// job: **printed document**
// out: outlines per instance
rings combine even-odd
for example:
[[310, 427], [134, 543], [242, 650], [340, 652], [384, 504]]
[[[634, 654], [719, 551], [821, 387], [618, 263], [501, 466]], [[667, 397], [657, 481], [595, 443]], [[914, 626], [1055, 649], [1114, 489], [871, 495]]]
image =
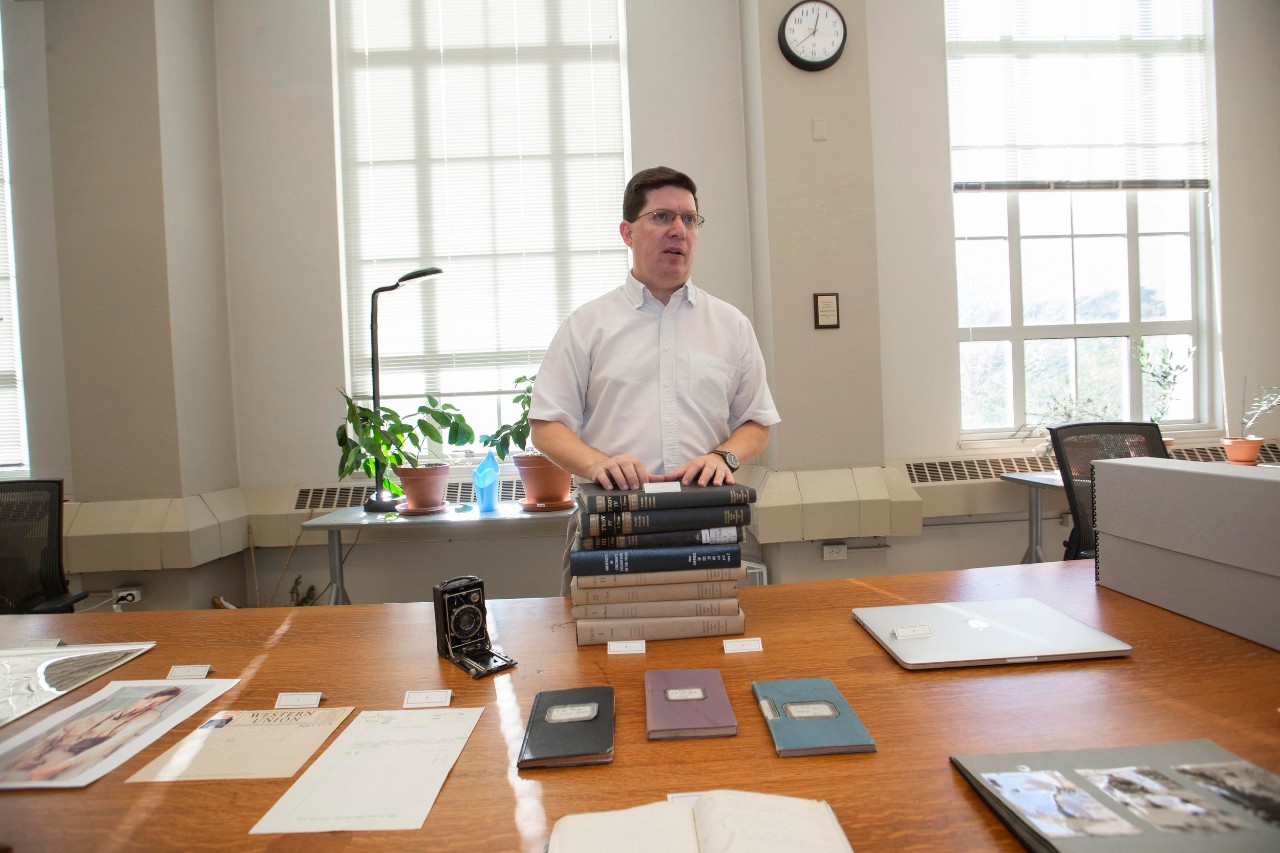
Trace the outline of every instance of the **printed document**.
[[446, 778], [482, 714], [483, 708], [435, 708], [416, 710], [367, 711], [360, 713], [253, 828], [250, 834], [369, 830], [404, 830], [421, 828]]
[[160, 782], [221, 779], [291, 778], [352, 711], [352, 707], [320, 709], [260, 710], [230, 710], [218, 712], [177, 744], [129, 778], [127, 782]]

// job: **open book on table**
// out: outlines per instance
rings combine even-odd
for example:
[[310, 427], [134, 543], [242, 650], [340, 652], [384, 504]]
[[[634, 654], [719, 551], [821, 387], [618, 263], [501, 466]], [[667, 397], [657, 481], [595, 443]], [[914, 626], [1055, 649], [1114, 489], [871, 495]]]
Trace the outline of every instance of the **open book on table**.
[[732, 790], [710, 790], [691, 802], [685, 800], [658, 802], [627, 809], [565, 816], [555, 823], [547, 849], [548, 853], [584, 853], [608, 849], [612, 853], [648, 853], [659, 850], [669, 853], [700, 853], [707, 850], [728, 853], [777, 853], [781, 851], [804, 851], [808, 853], [852, 853], [852, 849], [831, 807], [823, 801]]

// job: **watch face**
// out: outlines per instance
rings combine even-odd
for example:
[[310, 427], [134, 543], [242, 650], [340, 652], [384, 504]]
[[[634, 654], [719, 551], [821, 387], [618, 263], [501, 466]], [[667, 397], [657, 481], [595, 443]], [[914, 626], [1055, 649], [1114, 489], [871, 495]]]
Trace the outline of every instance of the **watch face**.
[[810, 71], [822, 70], [834, 64], [841, 54], [846, 40], [846, 27], [841, 13], [828, 2], [802, 2], [795, 5], [782, 20], [778, 34], [780, 48], [787, 59], [798, 68]]
[[715, 450], [714, 453], [721, 456], [729, 467], [731, 471], [736, 471], [739, 467], [739, 461], [735, 454], [730, 451], [724, 450]]

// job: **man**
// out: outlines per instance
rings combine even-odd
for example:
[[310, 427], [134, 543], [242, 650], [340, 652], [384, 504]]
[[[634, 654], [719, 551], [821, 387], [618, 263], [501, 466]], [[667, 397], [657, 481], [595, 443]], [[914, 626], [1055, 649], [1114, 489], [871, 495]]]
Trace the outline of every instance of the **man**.
[[732, 483], [737, 466], [758, 456], [767, 444], [771, 425], [780, 421], [767, 385], [764, 361], [750, 323], [738, 309], [694, 287], [690, 279], [702, 216], [698, 213], [696, 187], [690, 177], [665, 166], [637, 172], [625, 189], [620, 235], [633, 254], [632, 270], [624, 285], [576, 309], [557, 332], [539, 369], [529, 412], [533, 445], [562, 468], [609, 489], [639, 488], [648, 481], [679, 481], [686, 485]]

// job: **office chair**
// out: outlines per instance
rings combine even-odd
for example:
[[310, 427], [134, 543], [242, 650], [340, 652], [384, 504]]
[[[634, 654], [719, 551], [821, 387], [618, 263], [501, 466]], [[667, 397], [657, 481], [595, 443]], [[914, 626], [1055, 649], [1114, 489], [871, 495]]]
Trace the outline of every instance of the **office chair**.
[[0, 614], [33, 613], [37, 614], [74, 612], [74, 604], [86, 597], [87, 593], [69, 593], [63, 566], [62, 546], [63, 534], [62, 479], [41, 480], [0, 480]]
[[1070, 536], [1064, 543], [1065, 549], [1064, 560], [1095, 556], [1095, 527], [1093, 513], [1093, 462], [1098, 459], [1141, 457], [1169, 458], [1158, 424], [1148, 422], [1115, 422], [1066, 423], [1048, 427], [1049, 432], [1074, 523]]

